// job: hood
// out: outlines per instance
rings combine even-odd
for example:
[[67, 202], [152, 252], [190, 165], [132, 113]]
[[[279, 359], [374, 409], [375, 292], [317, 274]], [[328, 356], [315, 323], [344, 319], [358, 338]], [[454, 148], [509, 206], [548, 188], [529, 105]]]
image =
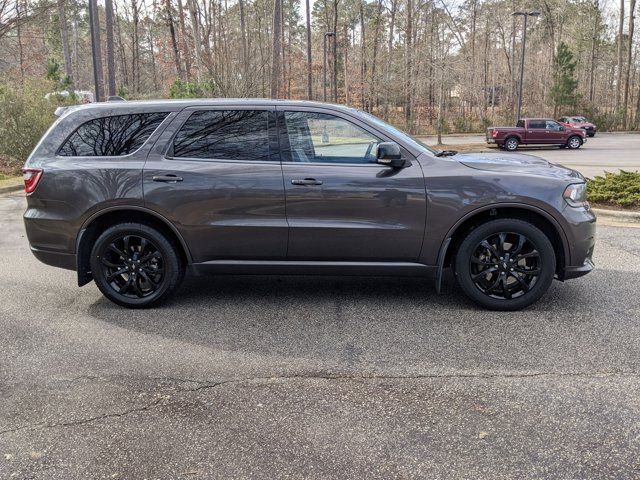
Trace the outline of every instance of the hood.
[[498, 172], [518, 173], [565, 179], [569, 179], [584, 180], [584, 177], [578, 172], [560, 165], [551, 163], [539, 157], [525, 154], [491, 153], [478, 153], [476, 154], [459, 154], [451, 157], [468, 167], [480, 170]]

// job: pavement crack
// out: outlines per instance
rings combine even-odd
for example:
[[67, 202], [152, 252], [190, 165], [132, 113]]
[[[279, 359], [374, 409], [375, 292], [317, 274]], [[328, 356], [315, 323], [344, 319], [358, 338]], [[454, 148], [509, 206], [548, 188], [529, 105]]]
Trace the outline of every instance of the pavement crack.
[[151, 409], [160, 404], [164, 397], [160, 397], [155, 400], [154, 401], [140, 407], [131, 408], [120, 412], [108, 413], [82, 419], [51, 423], [48, 424], [43, 422], [30, 425], [25, 425], [11, 429], [8, 429], [0, 431], [0, 435], [17, 432], [23, 430], [28, 430], [47, 429], [51, 428], [84, 425], [97, 421], [112, 418], [117, 418], [129, 415], [135, 413], [144, 412]]

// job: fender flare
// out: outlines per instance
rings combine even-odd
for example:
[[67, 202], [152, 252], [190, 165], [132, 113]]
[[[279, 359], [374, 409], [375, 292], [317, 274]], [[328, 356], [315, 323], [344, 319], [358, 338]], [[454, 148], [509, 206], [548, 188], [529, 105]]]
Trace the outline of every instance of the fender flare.
[[551, 223], [559, 235], [562, 243], [562, 247], [565, 257], [565, 262], [570, 262], [570, 255], [569, 242], [564, 229], [558, 221], [551, 214], [540, 208], [532, 205], [520, 203], [496, 203], [479, 207], [469, 212], [459, 219], [448, 231], [443, 240], [439, 249], [436, 279], [436, 283], [435, 287], [438, 294], [441, 293], [441, 288], [442, 276], [444, 268], [444, 261], [452, 240], [453, 234], [465, 221], [478, 214], [489, 210], [501, 208], [518, 208], [531, 211], [542, 216]]

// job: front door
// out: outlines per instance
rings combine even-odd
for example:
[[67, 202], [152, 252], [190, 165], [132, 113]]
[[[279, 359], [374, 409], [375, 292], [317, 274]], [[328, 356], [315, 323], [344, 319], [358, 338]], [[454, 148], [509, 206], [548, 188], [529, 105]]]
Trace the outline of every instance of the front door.
[[419, 256], [425, 228], [426, 210], [425, 185], [420, 165], [415, 160], [407, 168], [394, 168], [376, 163], [376, 148], [378, 143], [389, 140], [356, 118], [330, 110], [282, 107], [278, 114], [281, 150], [289, 229], [288, 260], [358, 261], [416, 261]]
[[547, 120], [546, 123], [547, 143], [552, 144], [562, 144], [566, 143], [566, 133], [564, 128], [557, 121]]
[[183, 110], [163, 134], [152, 150], [144, 167], [143, 178], [145, 206], [166, 217], [182, 234], [196, 263], [217, 260], [283, 260], [286, 256], [288, 229], [285, 213], [284, 188], [275, 128], [275, 110], [267, 108], [255, 108], [217, 107], [213, 108], [191, 108]]

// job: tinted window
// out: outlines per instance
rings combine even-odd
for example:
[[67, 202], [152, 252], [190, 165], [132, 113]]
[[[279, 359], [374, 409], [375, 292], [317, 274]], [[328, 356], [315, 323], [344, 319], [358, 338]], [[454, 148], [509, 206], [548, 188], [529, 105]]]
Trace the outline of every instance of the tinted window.
[[269, 160], [268, 117], [268, 111], [236, 110], [207, 110], [194, 112], [188, 119], [175, 137], [173, 148], [173, 157], [179, 157], [232, 160]]
[[376, 163], [376, 146], [381, 140], [360, 127], [348, 121], [330, 114], [307, 112], [285, 112], [285, 120], [290, 148], [290, 155], [291, 161], [300, 162], [339, 163]]
[[546, 122], [543, 120], [533, 120], [529, 121], [529, 128], [534, 129], [545, 129], [546, 127]]
[[524, 120], [520, 120], [518, 121], [516, 126], [521, 128], [525, 128], [525, 124]]
[[546, 128], [550, 130], [560, 130], [560, 126], [557, 122], [553, 121], [546, 121]]
[[143, 113], [136, 114], [113, 116], [97, 118], [82, 124], [65, 142], [60, 149], [59, 155], [66, 156], [120, 156], [132, 153], [142, 146], [169, 113]]

